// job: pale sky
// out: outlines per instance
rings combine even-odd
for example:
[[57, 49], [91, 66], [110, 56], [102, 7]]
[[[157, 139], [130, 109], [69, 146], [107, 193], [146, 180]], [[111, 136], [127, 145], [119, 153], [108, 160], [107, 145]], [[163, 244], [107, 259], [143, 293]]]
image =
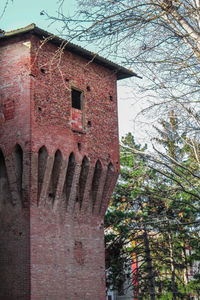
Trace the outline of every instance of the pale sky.
[[[8, 0], [8, 5], [2, 17], [2, 14], [7, 0], [0, 0], [0, 28], [7, 31], [19, 28], [24, 27], [32, 23], [34, 23], [39, 27], [52, 33], [57, 34], [58, 24], [52, 24], [44, 15], [40, 15], [40, 12], [44, 10], [48, 12], [51, 15], [56, 15], [57, 9], [58, 11], [59, 0]], [[133, 119], [138, 109], [139, 108], [132, 104], [137, 100], [130, 97], [137, 97], [132, 95], [130, 89], [123, 85], [127, 85], [127, 80], [121, 80], [119, 85], [118, 92], [119, 123], [119, 127], [120, 135], [124, 135], [131, 130], [135, 136], [139, 133], [134, 132]], [[65, 0], [65, 9], [64, 13], [67, 15], [75, 10], [76, 0]], [[133, 90], [134, 88], [134, 80], [133, 82]]]
[[[48, 13], [52, 15], [56, 15], [60, 0], [0, 0], [0, 16], [2, 13], [4, 8], [7, 1], [9, 2], [7, 6], [6, 10], [3, 16], [0, 20], [0, 28], [7, 30], [11, 30], [14, 28], [18, 28], [26, 26], [29, 24], [34, 23], [39, 27], [40, 27], [51, 32], [56, 33], [56, 25], [50, 25], [50, 21], [44, 16], [40, 15], [40, 12], [44, 10], [48, 12]], [[69, 13], [74, 11], [76, 0], [66, 0], [65, 10], [65, 14], [69, 14]]]

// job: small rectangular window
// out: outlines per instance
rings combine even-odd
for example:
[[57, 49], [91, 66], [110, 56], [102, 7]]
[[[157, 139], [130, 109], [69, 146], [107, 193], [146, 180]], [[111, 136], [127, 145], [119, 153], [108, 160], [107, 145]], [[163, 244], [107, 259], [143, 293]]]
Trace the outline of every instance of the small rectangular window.
[[71, 119], [72, 129], [74, 130], [81, 131], [83, 130], [84, 118], [84, 102], [83, 104], [84, 98], [84, 93], [81, 91], [74, 88], [72, 88], [71, 91]]
[[82, 92], [74, 89], [71, 90], [72, 107], [73, 108], [81, 110], [82, 108], [82, 102], [81, 104], [82, 96]]

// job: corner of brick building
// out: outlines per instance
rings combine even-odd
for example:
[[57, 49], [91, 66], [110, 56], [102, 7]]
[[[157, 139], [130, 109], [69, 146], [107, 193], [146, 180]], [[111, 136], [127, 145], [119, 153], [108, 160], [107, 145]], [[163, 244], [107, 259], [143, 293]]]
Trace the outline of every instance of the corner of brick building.
[[[105, 300], [105, 274], [103, 218], [119, 172], [119, 160], [117, 114], [116, 76], [113, 71], [66, 50], [58, 54], [58, 46], [50, 42], [44, 42], [37, 36], [33, 34], [10, 39], [2, 44], [0, 57], [2, 68], [0, 72], [0, 85], [2, 123], [0, 140], [1, 150], [0, 156], [1, 170], [0, 176], [2, 193], [0, 197], [1, 205], [1, 240], [0, 255], [2, 261], [0, 274], [1, 286], [0, 299], [35, 299]], [[81, 109], [72, 106], [72, 89], [80, 93]]]

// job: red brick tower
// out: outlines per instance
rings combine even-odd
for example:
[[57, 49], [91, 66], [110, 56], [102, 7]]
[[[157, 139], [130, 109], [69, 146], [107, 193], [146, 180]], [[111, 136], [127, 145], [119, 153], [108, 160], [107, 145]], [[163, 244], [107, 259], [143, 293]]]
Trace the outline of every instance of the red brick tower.
[[0, 33], [0, 180], [0, 299], [5, 300], [76, 300], [105, 300], [104, 231], [103, 233], [103, 218], [119, 172], [119, 159], [117, 113], [116, 80], [134, 76], [134, 73], [75, 45], [66, 42], [38, 28], [33, 24], [27, 27], [7, 33]]

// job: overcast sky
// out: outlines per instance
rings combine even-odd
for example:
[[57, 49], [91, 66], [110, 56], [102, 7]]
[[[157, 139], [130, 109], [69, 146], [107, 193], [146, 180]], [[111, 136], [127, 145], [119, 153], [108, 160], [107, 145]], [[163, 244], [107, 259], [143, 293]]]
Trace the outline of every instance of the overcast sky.
[[[44, 10], [48, 12], [51, 15], [55, 15], [58, 9], [58, 5], [60, 1], [56, 0], [12, 0], [8, 0], [8, 5], [4, 11], [7, 0], [0, 0], [0, 28], [7, 31], [19, 28], [24, 27], [34, 22], [37, 26], [50, 32], [56, 34], [58, 28], [58, 24], [52, 24], [44, 15], [40, 15], [40, 12]], [[138, 109], [133, 103], [136, 99], [130, 99], [132, 96], [130, 89], [122, 85], [127, 85], [127, 81], [125, 80], [120, 81], [120, 86], [118, 90], [119, 125], [120, 131], [120, 135], [125, 135], [125, 133], [131, 131], [135, 136], [139, 133], [134, 132], [133, 119], [135, 114]], [[75, 10], [75, 6], [76, 0], [65, 0], [65, 9], [64, 13], [67, 15], [71, 13]], [[132, 97], [136, 97], [135, 95]]]

